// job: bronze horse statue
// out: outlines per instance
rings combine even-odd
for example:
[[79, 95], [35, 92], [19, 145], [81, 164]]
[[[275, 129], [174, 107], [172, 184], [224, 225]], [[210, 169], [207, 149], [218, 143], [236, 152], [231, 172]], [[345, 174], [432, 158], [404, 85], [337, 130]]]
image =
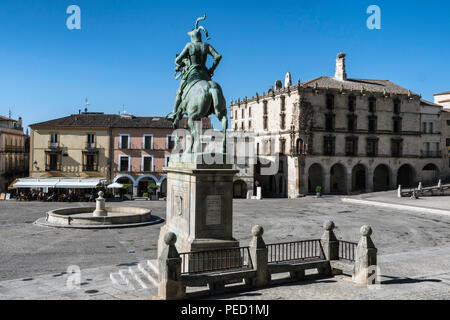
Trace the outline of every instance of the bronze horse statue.
[[[210, 44], [202, 42], [201, 33], [200, 31], [204, 31], [208, 40], [209, 38], [208, 33], [204, 27], [198, 26], [199, 22], [206, 19], [206, 15], [197, 20], [194, 29], [188, 33], [192, 41], [188, 43], [180, 54], [176, 58], [175, 79], [182, 77], [180, 87], [177, 93], [174, 111], [167, 118], [173, 121], [174, 127], [178, 129], [178, 122], [187, 114], [191, 139], [190, 144], [184, 152], [191, 153], [193, 150], [195, 134], [194, 122], [213, 114], [218, 118], [222, 125], [223, 140], [222, 143], [222, 152], [226, 154], [226, 133], [228, 125], [226, 102], [220, 85], [211, 80], [215, 70], [222, 58]], [[206, 66], [206, 61], [209, 54], [215, 59], [212, 66], [209, 70]]]

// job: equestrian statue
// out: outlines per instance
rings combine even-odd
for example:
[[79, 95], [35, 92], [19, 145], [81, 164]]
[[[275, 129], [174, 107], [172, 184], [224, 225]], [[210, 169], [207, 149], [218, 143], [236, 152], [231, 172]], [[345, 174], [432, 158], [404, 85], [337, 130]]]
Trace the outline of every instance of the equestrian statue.
[[[190, 145], [185, 152], [189, 153], [193, 150], [195, 132], [194, 123], [214, 113], [222, 125], [223, 138], [222, 145], [222, 152], [226, 154], [226, 133], [228, 125], [226, 102], [220, 85], [211, 80], [215, 70], [223, 57], [209, 44], [202, 41], [202, 37], [201, 30], [205, 33], [206, 39], [210, 40], [207, 30], [203, 26], [199, 26], [200, 21], [206, 20], [206, 15], [197, 19], [194, 29], [187, 33], [192, 41], [186, 44], [181, 53], [176, 56], [175, 63], [175, 80], [182, 79], [176, 95], [174, 110], [166, 118], [173, 122], [174, 129], [179, 128], [179, 122], [186, 114], [188, 118], [188, 125], [191, 137]], [[213, 63], [210, 69], [206, 66], [208, 55], [212, 55]]]

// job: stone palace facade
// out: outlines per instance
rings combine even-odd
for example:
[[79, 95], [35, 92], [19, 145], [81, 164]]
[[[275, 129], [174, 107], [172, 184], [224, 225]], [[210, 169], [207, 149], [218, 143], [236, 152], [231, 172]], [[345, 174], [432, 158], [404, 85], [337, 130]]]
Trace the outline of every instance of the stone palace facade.
[[[290, 72], [286, 75], [284, 86], [279, 79], [267, 93], [232, 102], [230, 106], [232, 130], [236, 132], [252, 132], [255, 136], [255, 151], [259, 160], [255, 168], [255, 183], [260, 184], [266, 197], [297, 197], [303, 194], [314, 193], [317, 186], [321, 186], [324, 193], [345, 194], [393, 189], [400, 185], [407, 187], [416, 185], [420, 181], [424, 184], [436, 182], [447, 171], [448, 161], [441, 135], [441, 121], [442, 106], [422, 99], [420, 95], [387, 80], [347, 79], [344, 53], [337, 55], [335, 77], [323, 76], [309, 81], [292, 84]], [[271, 175], [260, 175], [261, 169], [267, 161], [278, 162], [278, 172]]]

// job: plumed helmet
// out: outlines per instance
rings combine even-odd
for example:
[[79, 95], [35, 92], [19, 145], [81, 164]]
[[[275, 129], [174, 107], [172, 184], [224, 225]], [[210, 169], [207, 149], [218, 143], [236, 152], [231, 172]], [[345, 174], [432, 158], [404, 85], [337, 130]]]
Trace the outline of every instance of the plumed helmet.
[[206, 14], [204, 14], [204, 16], [197, 19], [196, 22], [194, 29], [189, 32], [188, 33], [192, 40], [201, 41], [202, 37], [201, 36], [202, 29], [205, 34], [207, 40], [210, 40], [210, 38], [207, 31], [203, 26], [199, 26], [199, 22], [205, 20], [206, 20]]

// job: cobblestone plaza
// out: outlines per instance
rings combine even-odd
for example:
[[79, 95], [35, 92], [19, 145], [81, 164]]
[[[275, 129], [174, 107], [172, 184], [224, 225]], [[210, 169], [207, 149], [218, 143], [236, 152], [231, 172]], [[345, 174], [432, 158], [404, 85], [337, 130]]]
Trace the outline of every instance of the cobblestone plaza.
[[[234, 234], [243, 246], [250, 242], [252, 225], [259, 224], [265, 227], [264, 239], [267, 243], [316, 238], [322, 233], [322, 225], [325, 220], [333, 220], [337, 227], [335, 231], [338, 238], [359, 241], [359, 227], [364, 224], [372, 225], [373, 231], [372, 238], [378, 249], [378, 258], [382, 276], [380, 289], [369, 289], [356, 285], [344, 276], [312, 282], [297, 282], [245, 293], [224, 295], [218, 298], [248, 299], [450, 299], [450, 236], [449, 232], [450, 216], [394, 209], [343, 202], [341, 197], [329, 197], [318, 199], [310, 197], [292, 200], [264, 200], [260, 201], [234, 200]], [[0, 202], [0, 213], [2, 217], [0, 228], [0, 299], [126, 299], [147, 298], [156, 293], [156, 287], [144, 291], [132, 292], [116, 289], [108, 276], [122, 267], [135, 265], [144, 259], [157, 259], [157, 241], [161, 224], [130, 229], [88, 230], [45, 228], [32, 224], [47, 211], [70, 205], [63, 203]], [[154, 215], [165, 217], [165, 201], [134, 201], [131, 205], [152, 209]], [[73, 289], [66, 288], [68, 266], [79, 266], [81, 271], [81, 287]], [[449, 199], [436, 197], [448, 209]], [[390, 194], [376, 194], [376, 199], [390, 198]]]

